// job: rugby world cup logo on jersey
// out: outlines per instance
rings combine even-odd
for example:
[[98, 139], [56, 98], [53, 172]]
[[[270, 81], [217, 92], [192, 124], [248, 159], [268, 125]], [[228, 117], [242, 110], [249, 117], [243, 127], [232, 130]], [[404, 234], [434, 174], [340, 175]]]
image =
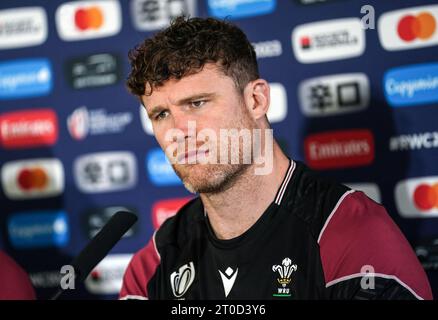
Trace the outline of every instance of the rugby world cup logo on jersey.
[[297, 271], [298, 268], [296, 264], [292, 264], [292, 260], [287, 257], [282, 260], [281, 265], [272, 265], [272, 272], [278, 273], [279, 277], [277, 278], [277, 282], [282, 286], [277, 288], [277, 292], [272, 295], [275, 297], [291, 297], [290, 287], [289, 286], [292, 280], [291, 276], [293, 272]]
[[182, 266], [176, 271], [171, 274], [170, 280], [172, 291], [175, 297], [179, 299], [183, 299], [182, 297], [187, 291], [189, 289], [195, 278], [195, 269], [192, 261]]

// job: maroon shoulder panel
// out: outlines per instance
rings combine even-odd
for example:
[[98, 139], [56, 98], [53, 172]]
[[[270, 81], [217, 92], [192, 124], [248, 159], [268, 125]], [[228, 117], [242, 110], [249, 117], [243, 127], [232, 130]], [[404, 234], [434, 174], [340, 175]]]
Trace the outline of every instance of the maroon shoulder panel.
[[320, 252], [325, 276], [326, 285], [356, 276], [360, 276], [363, 267], [367, 265], [372, 267], [378, 276], [394, 279], [419, 298], [432, 299], [432, 292], [425, 272], [410, 245], [399, 229], [387, 213], [384, 207], [371, 200], [361, 192], [353, 192], [343, 198], [328, 219], [319, 237]]
[[0, 300], [32, 300], [36, 299], [34, 290], [29, 278], [27, 274], [17, 263], [4, 253], [0, 251]]
[[124, 275], [123, 284], [119, 297], [121, 299], [127, 298], [140, 299], [149, 297], [147, 290], [147, 284], [154, 274], [160, 262], [160, 257], [155, 246], [154, 238], [152, 238], [147, 245], [135, 254], [130, 263]]

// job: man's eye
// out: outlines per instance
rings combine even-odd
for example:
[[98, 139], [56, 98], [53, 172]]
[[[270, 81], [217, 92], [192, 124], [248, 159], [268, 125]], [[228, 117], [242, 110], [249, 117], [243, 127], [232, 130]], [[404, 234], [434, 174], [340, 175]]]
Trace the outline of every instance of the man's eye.
[[168, 115], [168, 111], [161, 111], [160, 113], [155, 116], [155, 120], [161, 120], [167, 117]]
[[198, 101], [193, 101], [191, 102], [191, 106], [195, 108], [199, 108], [203, 106], [204, 105], [206, 101], [204, 100], [196, 100]]

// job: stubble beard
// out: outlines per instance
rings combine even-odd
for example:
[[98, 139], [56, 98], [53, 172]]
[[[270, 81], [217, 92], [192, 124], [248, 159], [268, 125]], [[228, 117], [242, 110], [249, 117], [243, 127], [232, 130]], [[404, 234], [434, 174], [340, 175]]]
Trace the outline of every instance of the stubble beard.
[[[172, 164], [173, 169], [180, 178], [188, 191], [195, 194], [198, 193], [202, 193], [215, 194], [223, 192], [232, 187], [235, 183], [253, 164], [252, 154], [250, 164], [244, 163], [243, 158], [243, 147], [239, 140], [239, 163], [235, 164], [227, 163], [222, 164], [218, 161], [214, 164], [206, 163], [208, 164]], [[230, 128], [237, 129], [255, 129], [255, 125], [244, 105], [243, 104], [240, 120], [231, 124]], [[229, 155], [228, 159], [231, 159], [230, 154], [230, 143], [229, 145]], [[217, 148], [217, 154], [219, 158], [219, 148]]]

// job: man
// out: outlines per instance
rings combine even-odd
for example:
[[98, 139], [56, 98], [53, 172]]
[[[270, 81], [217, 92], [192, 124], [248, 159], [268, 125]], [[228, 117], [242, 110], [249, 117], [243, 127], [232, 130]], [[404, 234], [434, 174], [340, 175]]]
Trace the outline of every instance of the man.
[[[407, 241], [382, 207], [359, 192], [317, 176], [303, 164], [288, 158], [269, 134], [270, 128], [266, 115], [270, 103], [269, 84], [259, 77], [255, 51], [243, 32], [231, 24], [213, 19], [179, 17], [169, 27], [143, 43], [130, 53], [132, 69], [128, 81], [129, 90], [140, 98], [152, 123], [155, 137], [171, 161], [173, 167], [189, 191], [199, 193], [199, 197], [186, 204], [176, 215], [165, 222], [146, 246], [134, 256], [125, 274], [120, 299], [432, 299], [431, 290], [425, 273]], [[226, 144], [231, 132], [238, 133], [237, 145]], [[252, 153], [246, 152], [245, 137], [252, 140]], [[248, 131], [259, 135], [245, 135]]]

